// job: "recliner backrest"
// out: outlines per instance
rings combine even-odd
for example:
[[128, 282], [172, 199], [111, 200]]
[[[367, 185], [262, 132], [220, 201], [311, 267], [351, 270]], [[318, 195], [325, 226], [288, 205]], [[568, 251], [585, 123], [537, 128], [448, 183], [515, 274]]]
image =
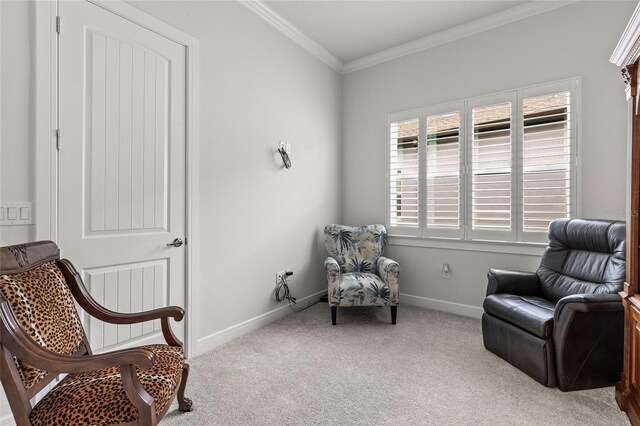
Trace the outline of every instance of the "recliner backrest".
[[540, 280], [542, 294], [547, 299], [555, 303], [565, 296], [576, 294], [594, 294], [615, 293], [622, 290], [626, 271], [626, 226], [624, 222], [599, 220], [566, 219], [552, 221], [549, 227], [549, 245], [544, 254], [540, 265], [536, 273]]
[[375, 272], [376, 263], [382, 254], [387, 241], [386, 229], [383, 225], [351, 226], [333, 224], [326, 226], [324, 230], [325, 238], [325, 246], [329, 255], [337, 260], [340, 266], [347, 272]]

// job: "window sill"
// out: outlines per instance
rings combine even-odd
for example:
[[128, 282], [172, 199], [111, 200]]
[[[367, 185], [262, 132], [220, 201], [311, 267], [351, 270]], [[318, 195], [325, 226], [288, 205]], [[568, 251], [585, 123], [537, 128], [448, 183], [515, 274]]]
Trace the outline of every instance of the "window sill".
[[547, 246], [546, 243], [503, 242], [497, 241], [482, 241], [476, 240], [472, 241], [464, 240], [441, 238], [428, 238], [390, 234], [388, 244], [392, 246], [405, 246], [412, 247], [433, 248], [449, 250], [454, 250], [508, 254], [513, 254], [535, 256], [542, 256]]

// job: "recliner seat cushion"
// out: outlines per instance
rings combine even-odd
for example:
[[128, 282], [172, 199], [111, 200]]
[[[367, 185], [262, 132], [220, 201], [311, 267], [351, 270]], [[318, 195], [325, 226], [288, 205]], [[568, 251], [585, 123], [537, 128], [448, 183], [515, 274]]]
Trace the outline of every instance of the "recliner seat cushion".
[[[29, 417], [33, 426], [63, 425], [110, 425], [136, 421], [138, 417], [137, 409], [129, 400], [125, 393], [119, 367], [113, 367], [81, 373], [69, 374], [36, 404]], [[137, 370], [138, 377], [143, 387], [154, 400], [156, 414], [160, 414], [167, 406], [180, 383], [184, 359], [182, 348], [164, 345], [152, 345], [143, 347], [154, 352], [157, 357], [151, 368], [145, 371]]]
[[553, 323], [555, 304], [547, 300], [540, 297], [530, 296], [522, 296], [510, 294], [494, 294], [485, 298], [483, 305], [485, 311], [493, 316], [516, 326], [534, 335], [544, 339], [552, 338], [553, 333]]

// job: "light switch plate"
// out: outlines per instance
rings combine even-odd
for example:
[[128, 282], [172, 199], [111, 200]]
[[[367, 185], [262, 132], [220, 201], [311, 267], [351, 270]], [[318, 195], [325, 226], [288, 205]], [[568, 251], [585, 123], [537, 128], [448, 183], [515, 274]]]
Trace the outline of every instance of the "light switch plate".
[[0, 201], [0, 226], [23, 225], [29, 225], [33, 224], [33, 202], [20, 202]]

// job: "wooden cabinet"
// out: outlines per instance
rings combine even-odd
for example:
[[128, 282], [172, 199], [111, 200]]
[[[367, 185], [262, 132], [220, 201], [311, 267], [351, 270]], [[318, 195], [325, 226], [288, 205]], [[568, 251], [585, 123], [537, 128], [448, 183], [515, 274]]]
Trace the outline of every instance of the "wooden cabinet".
[[639, 271], [640, 263], [639, 254], [640, 232], [639, 220], [640, 206], [640, 98], [637, 93], [640, 86], [640, 3], [629, 22], [611, 58], [611, 62], [622, 68], [622, 76], [627, 87], [626, 92], [629, 105], [629, 118], [627, 208], [627, 269], [625, 287], [621, 293], [625, 310], [624, 353], [624, 365], [621, 379], [616, 385], [615, 397], [620, 408], [625, 411], [634, 426], [640, 426], [640, 308]]

